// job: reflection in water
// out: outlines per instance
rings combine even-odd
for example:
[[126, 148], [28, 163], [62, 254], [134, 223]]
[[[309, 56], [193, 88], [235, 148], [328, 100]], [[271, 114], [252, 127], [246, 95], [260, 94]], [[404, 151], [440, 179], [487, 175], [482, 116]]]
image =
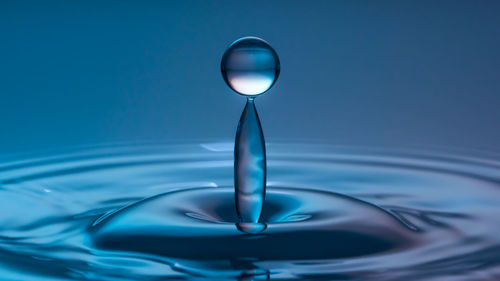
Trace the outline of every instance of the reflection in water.
[[265, 231], [249, 234], [238, 231], [238, 218], [234, 211], [233, 182], [233, 152], [229, 144], [205, 144], [201, 146], [123, 146], [82, 149], [59, 154], [6, 161], [0, 164], [0, 204], [2, 208], [0, 238], [0, 277], [9, 280], [142, 280], [198, 278], [208, 280], [339, 280], [413, 280], [452, 279], [458, 274], [466, 280], [478, 280], [477, 275], [493, 280], [500, 264], [498, 215], [500, 161], [475, 157], [448, 156], [442, 153], [426, 153], [382, 151], [324, 146], [290, 145], [271, 145], [267, 146], [269, 175], [266, 202], [261, 217]]

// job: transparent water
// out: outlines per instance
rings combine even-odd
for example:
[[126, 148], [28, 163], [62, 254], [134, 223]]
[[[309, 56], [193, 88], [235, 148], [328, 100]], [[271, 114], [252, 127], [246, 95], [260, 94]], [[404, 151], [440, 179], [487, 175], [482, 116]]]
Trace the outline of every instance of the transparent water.
[[239, 219], [238, 227], [242, 232], [256, 233], [265, 229], [265, 223], [259, 222], [262, 213], [266, 192], [266, 153], [264, 136], [254, 102], [255, 97], [262, 94], [271, 88], [278, 78], [280, 69], [279, 58], [273, 48], [265, 40], [255, 37], [243, 37], [232, 43], [223, 55], [221, 63], [221, 73], [228, 86], [237, 93], [247, 96], [247, 102], [239, 121], [235, 138], [234, 165], [234, 191], [236, 212]]
[[278, 78], [280, 71], [280, 64], [278, 56], [274, 49], [264, 40], [256, 37], [243, 37], [232, 43], [223, 55], [221, 63], [221, 71], [224, 79], [230, 88], [241, 95], [248, 96], [256, 96], [262, 94], [271, 88]]
[[268, 144], [268, 178], [266, 202], [261, 220], [266, 222], [266, 229], [256, 235], [238, 231], [233, 192], [233, 143], [208, 143], [188, 145], [103, 146], [5, 158], [0, 163], [0, 203], [3, 211], [0, 215], [0, 276], [5, 280], [162, 280], [169, 278], [182, 280], [497, 280], [500, 273], [500, 232], [498, 203], [500, 198], [500, 162], [496, 156], [477, 152], [389, 150], [318, 145], [284, 144]]
[[252, 98], [248, 98], [247, 102], [239, 122], [235, 140], [234, 183], [235, 186], [234, 191], [236, 211], [238, 215], [242, 231], [251, 232], [260, 230], [264, 227], [259, 222], [263, 208], [266, 192], [266, 159], [265, 142], [259, 118]]

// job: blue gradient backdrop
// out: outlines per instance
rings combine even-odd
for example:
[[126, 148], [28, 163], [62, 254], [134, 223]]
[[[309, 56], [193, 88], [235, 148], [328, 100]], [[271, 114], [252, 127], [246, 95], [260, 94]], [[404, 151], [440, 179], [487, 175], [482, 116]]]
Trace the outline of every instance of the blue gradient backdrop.
[[225, 49], [233, 40], [246, 35], [260, 36], [270, 42], [280, 54], [282, 73], [274, 89], [256, 100], [267, 141], [316, 141], [343, 144], [414, 146], [433, 145], [499, 150], [500, 134], [500, 1], [140, 1], [130, 2], [120, 1], [1, 1], [0, 7], [0, 150], [2, 154], [68, 146], [115, 142], [232, 140], [244, 102], [243, 98], [232, 93], [224, 83], [219, 72], [220, 59]]

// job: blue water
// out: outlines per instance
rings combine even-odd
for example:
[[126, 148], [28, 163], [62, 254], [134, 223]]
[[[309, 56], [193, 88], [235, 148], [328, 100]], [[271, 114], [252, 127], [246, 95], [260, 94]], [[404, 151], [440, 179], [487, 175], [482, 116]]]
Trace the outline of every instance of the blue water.
[[239, 122], [235, 140], [234, 167], [235, 186], [234, 191], [236, 211], [240, 220], [243, 231], [248, 228], [250, 232], [254, 232], [250, 229], [261, 229], [263, 225], [254, 225], [259, 222], [264, 204], [266, 192], [266, 158], [265, 141], [260, 122], [255, 106], [253, 97], [248, 99]]
[[236, 93], [247, 96], [247, 102], [239, 121], [235, 138], [234, 159], [234, 191], [236, 212], [239, 218], [238, 228], [243, 232], [256, 233], [262, 231], [266, 228], [265, 223], [259, 222], [263, 208], [266, 192], [266, 155], [265, 142], [260, 120], [253, 100], [271, 88], [278, 78], [280, 70], [280, 64], [278, 56], [274, 49], [264, 40], [256, 37], [243, 37], [233, 42], [224, 53], [221, 62], [221, 73], [226, 83]]
[[34, 155], [20, 155], [2, 159], [0, 166], [0, 203], [3, 211], [0, 215], [0, 276], [5, 280], [163, 280], [167, 278], [188, 280], [497, 280], [500, 273], [500, 227], [498, 223], [500, 192], [500, 155], [473, 151], [372, 149], [321, 145], [286, 144], [269, 144], [267, 194], [261, 218], [266, 227], [258, 235], [240, 232], [234, 204], [233, 167], [233, 143], [205, 143], [189, 145], [120, 145], [77, 148]]
[[224, 80], [231, 89], [237, 93], [249, 97], [255, 97], [264, 93], [272, 87], [278, 79], [280, 71], [280, 63], [279, 58], [276, 52], [265, 40], [255, 37], [243, 37], [233, 42], [224, 53], [221, 62], [221, 72]]

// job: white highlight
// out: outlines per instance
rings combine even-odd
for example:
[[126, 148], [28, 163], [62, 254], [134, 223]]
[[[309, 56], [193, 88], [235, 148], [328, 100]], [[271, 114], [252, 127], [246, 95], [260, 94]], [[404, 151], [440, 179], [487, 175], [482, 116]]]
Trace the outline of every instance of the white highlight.
[[273, 83], [273, 79], [266, 75], [252, 74], [243, 74], [239, 75], [231, 75], [228, 79], [231, 86], [235, 91], [241, 94], [250, 96], [257, 95], [261, 94], [269, 89]]

